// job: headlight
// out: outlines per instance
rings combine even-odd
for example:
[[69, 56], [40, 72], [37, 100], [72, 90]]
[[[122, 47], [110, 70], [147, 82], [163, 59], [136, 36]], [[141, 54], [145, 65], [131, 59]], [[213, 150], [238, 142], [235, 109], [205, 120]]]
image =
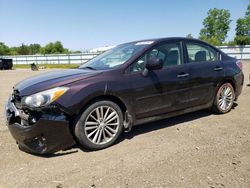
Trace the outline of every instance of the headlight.
[[24, 97], [22, 100], [22, 104], [23, 104], [30, 107], [39, 107], [46, 106], [54, 101], [63, 95], [69, 88], [67, 87], [59, 87], [55, 88], [44, 91], [34, 94], [30, 96]]

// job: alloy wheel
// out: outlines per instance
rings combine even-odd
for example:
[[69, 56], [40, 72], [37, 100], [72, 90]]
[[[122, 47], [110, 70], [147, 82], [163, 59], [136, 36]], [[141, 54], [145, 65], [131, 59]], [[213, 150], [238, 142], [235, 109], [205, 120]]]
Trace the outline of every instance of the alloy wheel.
[[234, 99], [234, 91], [232, 87], [231, 86], [231, 85], [226, 84], [222, 86], [219, 93], [218, 100], [218, 107], [223, 111], [228, 111], [232, 106]]
[[109, 142], [115, 137], [118, 132], [119, 126], [119, 118], [118, 114], [112, 107], [108, 106], [99, 106], [90, 112], [86, 119], [84, 127], [85, 133], [86, 137], [87, 135], [88, 140], [94, 144], [100, 145], [105, 144]]

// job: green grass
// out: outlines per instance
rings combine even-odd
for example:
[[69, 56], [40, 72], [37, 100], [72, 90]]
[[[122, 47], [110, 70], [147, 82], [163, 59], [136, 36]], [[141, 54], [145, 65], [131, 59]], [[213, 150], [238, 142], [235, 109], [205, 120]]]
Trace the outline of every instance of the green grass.
[[[69, 69], [76, 68], [80, 65], [78, 64], [40, 64], [36, 66], [41, 67], [43, 67], [47, 69]], [[29, 69], [32, 67], [28, 64], [14, 64], [13, 67], [13, 69]]]

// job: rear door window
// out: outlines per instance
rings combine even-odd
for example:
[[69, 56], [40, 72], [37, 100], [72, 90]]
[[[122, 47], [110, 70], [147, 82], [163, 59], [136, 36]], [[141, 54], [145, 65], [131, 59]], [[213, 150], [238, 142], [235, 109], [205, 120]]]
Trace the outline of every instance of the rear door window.
[[187, 62], [189, 63], [196, 62], [210, 62], [217, 61], [218, 59], [218, 53], [210, 47], [205, 45], [196, 43], [188, 42], [186, 44], [188, 54], [188, 58]]

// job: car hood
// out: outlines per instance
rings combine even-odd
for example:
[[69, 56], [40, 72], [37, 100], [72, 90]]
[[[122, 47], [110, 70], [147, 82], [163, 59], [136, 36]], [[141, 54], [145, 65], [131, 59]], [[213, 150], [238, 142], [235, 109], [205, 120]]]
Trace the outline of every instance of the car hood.
[[52, 88], [65, 85], [73, 82], [91, 77], [101, 73], [102, 72], [94, 70], [76, 69], [72, 69], [68, 70], [62, 70], [54, 71], [36, 76], [26, 79], [18, 83], [14, 86], [14, 90], [21, 96], [25, 96], [33, 94], [42, 91]]

